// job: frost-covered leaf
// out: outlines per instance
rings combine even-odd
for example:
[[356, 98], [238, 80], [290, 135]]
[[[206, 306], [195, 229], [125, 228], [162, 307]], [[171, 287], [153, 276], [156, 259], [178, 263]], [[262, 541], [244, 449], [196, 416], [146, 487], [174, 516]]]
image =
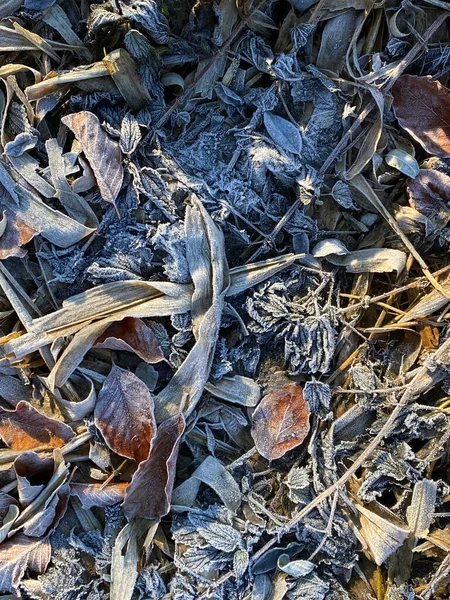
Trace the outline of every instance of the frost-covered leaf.
[[386, 155], [385, 160], [388, 165], [394, 168], [408, 176], [414, 179], [419, 173], [419, 166], [415, 158], [406, 152], [400, 149], [396, 149], [391, 151]]
[[361, 525], [361, 533], [367, 543], [377, 565], [382, 565], [387, 559], [391, 555], [400, 548], [409, 535], [409, 531], [406, 527], [402, 527], [387, 520], [376, 513], [362, 506], [356, 505], [360, 513]]
[[283, 554], [279, 556], [277, 564], [278, 568], [292, 577], [297, 578], [302, 577], [308, 574], [315, 568], [315, 564], [309, 561], [305, 560], [291, 560], [290, 554]]
[[141, 134], [139, 124], [135, 117], [129, 113], [127, 113], [122, 121], [120, 132], [120, 139], [119, 144], [121, 149], [124, 154], [131, 155], [136, 149], [141, 139]]
[[14, 140], [6, 144], [4, 150], [4, 155], [15, 157], [19, 156], [25, 152], [34, 148], [38, 140], [37, 136], [29, 132], [23, 132], [18, 134]]
[[123, 505], [123, 509], [128, 519], [139, 517], [150, 519], [157, 519], [165, 515], [169, 510], [175, 476], [175, 472], [179, 448], [185, 427], [185, 423], [182, 415], [177, 415], [160, 424], [155, 437], [152, 442], [148, 458], [140, 463], [127, 490]]
[[268, 460], [274, 460], [281, 457], [288, 451], [296, 447], [302, 443], [309, 431], [309, 420], [310, 412], [309, 407], [303, 396], [302, 388], [294, 383], [289, 383], [264, 396], [252, 415], [252, 435], [258, 452]]
[[8, 410], [0, 407], [0, 436], [8, 447], [18, 450], [28, 450], [41, 446], [60, 447], [67, 443], [75, 435], [73, 430], [62, 422], [47, 416], [39, 412], [26, 401], [21, 401], [16, 406], [14, 410]]
[[242, 538], [238, 531], [232, 527], [228, 525], [217, 523], [212, 523], [207, 527], [199, 528], [198, 532], [207, 542], [209, 544], [218, 550], [230, 553], [237, 549], [242, 544]]
[[104, 348], [120, 351], [126, 351], [133, 352], [138, 355], [141, 359], [151, 364], [159, 362], [165, 358], [156, 337], [150, 328], [140, 319], [128, 317], [120, 321], [112, 324], [106, 330], [95, 342], [95, 347]]
[[80, 143], [84, 153], [93, 171], [103, 200], [114, 204], [121, 189], [123, 178], [123, 168], [121, 162], [122, 157], [119, 145], [108, 137], [96, 115], [88, 111], [82, 111], [62, 118], [62, 123], [71, 129], [77, 139]]
[[450, 156], [450, 91], [438, 81], [434, 81], [429, 77], [424, 77], [412, 75], [402, 75], [396, 81], [392, 89], [394, 100], [393, 106], [395, 114], [401, 126], [430, 154], [444, 158]]
[[70, 494], [78, 497], [83, 507], [87, 509], [95, 507], [102, 507], [111, 506], [122, 501], [125, 495], [125, 492], [128, 485], [127, 483], [117, 483], [109, 484], [105, 487], [101, 484], [94, 484], [72, 483], [70, 486]]
[[289, 121], [281, 117], [270, 112], [264, 112], [264, 124], [270, 136], [277, 146], [278, 146], [283, 150], [297, 155], [301, 154], [302, 148], [302, 138], [298, 128]]
[[153, 412], [154, 404], [152, 396], [146, 385], [132, 373], [114, 365], [99, 392], [94, 412], [95, 423], [110, 448], [119, 455], [134, 459], [139, 464], [147, 458], [156, 430], [156, 425]]
[[29, 537], [21, 533], [14, 536], [10, 539], [0, 544], [0, 590], [15, 594], [19, 593], [18, 587], [27, 569], [37, 573], [42, 574], [46, 569], [51, 557], [51, 547], [47, 538], [41, 540]]

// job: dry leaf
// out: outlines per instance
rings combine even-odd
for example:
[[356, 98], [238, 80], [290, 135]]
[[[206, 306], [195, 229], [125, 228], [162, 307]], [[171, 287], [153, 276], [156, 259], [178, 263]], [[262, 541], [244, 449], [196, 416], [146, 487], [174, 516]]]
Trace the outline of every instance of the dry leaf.
[[0, 545], [0, 590], [10, 592], [15, 594], [19, 593], [18, 587], [27, 569], [40, 574], [44, 572], [51, 558], [51, 547], [47, 538], [41, 540], [19, 533]]
[[355, 505], [360, 513], [361, 527], [361, 532], [372, 554], [377, 565], [381, 565], [395, 552], [401, 547], [409, 535], [409, 530], [393, 523], [362, 506]]
[[134, 459], [138, 464], [148, 458], [151, 443], [156, 431], [156, 426], [153, 413], [154, 409], [153, 398], [145, 383], [132, 373], [114, 365], [99, 392], [94, 412], [95, 423], [110, 448], [119, 455]]
[[309, 422], [310, 411], [308, 403], [304, 399], [301, 387], [294, 383], [289, 383], [264, 396], [254, 412], [252, 418], [252, 428], [251, 432], [258, 452], [268, 460], [274, 460], [282, 457], [285, 453], [301, 444], [307, 435], [310, 427]]
[[184, 417], [180, 414], [165, 421], [159, 425], [156, 436], [153, 440], [148, 458], [139, 465], [127, 490], [123, 505], [123, 509], [128, 519], [139, 517], [150, 519], [156, 519], [162, 517], [169, 511], [179, 447], [185, 427]]
[[70, 494], [78, 497], [84, 509], [88, 509], [96, 507], [104, 507], [113, 505], [121, 502], [124, 498], [128, 483], [118, 483], [110, 484], [104, 487], [102, 484], [88, 484], [76, 483], [70, 485]]
[[431, 219], [437, 224], [436, 220], [438, 219], [443, 222], [441, 226], [445, 226], [450, 218], [450, 210], [448, 206], [448, 191], [450, 188], [450, 177], [439, 171], [427, 169], [420, 169], [418, 176], [414, 179], [410, 180], [407, 188], [409, 197], [409, 202], [410, 206]]
[[70, 128], [81, 145], [84, 153], [94, 173], [102, 198], [114, 205], [121, 188], [123, 179], [122, 155], [118, 144], [110, 139], [102, 128], [99, 120], [94, 114], [87, 111], [83, 111], [66, 116], [60, 121]]
[[35, 409], [27, 401], [22, 401], [17, 404], [14, 410], [7, 410], [0, 407], [0, 435], [4, 442], [11, 448], [18, 450], [28, 450], [40, 446], [61, 447], [71, 439], [75, 435], [72, 429], [60, 421], [48, 417], [40, 413]]
[[392, 89], [394, 100], [393, 106], [395, 114], [401, 126], [429, 153], [443, 158], [450, 157], [450, 91], [438, 81], [432, 81], [430, 77], [422, 77], [410, 75], [402, 75], [395, 83]]
[[95, 342], [95, 347], [110, 349], [118, 351], [126, 351], [133, 352], [145, 361], [151, 364], [159, 362], [164, 359], [164, 355], [159, 345], [157, 338], [149, 327], [140, 319], [128, 317], [121, 321], [113, 323]]
[[10, 257], [21, 257], [25, 256], [26, 252], [22, 247], [32, 239], [38, 232], [23, 221], [9, 209], [7, 207], [3, 212], [3, 218], [0, 224], [4, 228], [0, 238], [0, 261]]

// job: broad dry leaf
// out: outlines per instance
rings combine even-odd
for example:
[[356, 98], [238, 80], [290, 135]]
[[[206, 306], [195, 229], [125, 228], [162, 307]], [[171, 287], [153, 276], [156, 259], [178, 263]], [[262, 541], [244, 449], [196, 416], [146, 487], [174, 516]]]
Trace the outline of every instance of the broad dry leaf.
[[149, 327], [140, 319], [130, 317], [126, 317], [122, 321], [111, 324], [108, 328], [95, 342], [95, 347], [115, 350], [133, 352], [138, 355], [141, 359], [151, 364], [159, 362], [164, 359], [164, 355], [155, 335]]
[[32, 239], [38, 232], [23, 221], [9, 209], [7, 207], [3, 212], [3, 218], [1, 224], [3, 231], [0, 238], [0, 261], [10, 257], [25, 257], [26, 251], [22, 247]]
[[366, 542], [372, 554], [377, 565], [382, 565], [386, 560], [390, 556], [400, 548], [409, 536], [409, 530], [387, 520], [376, 513], [360, 505], [355, 505], [360, 513], [361, 528], [360, 531]]
[[440, 171], [428, 169], [420, 169], [418, 176], [410, 180], [407, 188], [410, 206], [431, 219], [435, 225], [440, 225], [445, 226], [450, 218], [450, 210], [448, 204], [448, 197], [450, 186], [450, 177]]
[[0, 590], [17, 594], [19, 593], [18, 587], [27, 569], [40, 574], [44, 573], [51, 558], [51, 546], [47, 538], [41, 540], [19, 533], [0, 545]]
[[450, 157], [450, 91], [438, 81], [432, 81], [431, 77], [423, 77], [411, 75], [402, 75], [395, 83], [392, 89], [394, 100], [393, 106], [395, 114], [401, 126], [429, 153], [443, 158]]
[[25, 401], [21, 401], [17, 405], [14, 410], [6, 410], [0, 406], [0, 436], [8, 447], [17, 450], [28, 450], [40, 446], [61, 447], [69, 441], [75, 435], [72, 429], [60, 421], [48, 417], [42, 414]]
[[93, 114], [86, 110], [66, 116], [60, 121], [70, 128], [79, 142], [96, 178], [102, 198], [114, 205], [121, 188], [123, 177], [122, 156], [119, 145], [111, 139], [102, 128], [99, 119]]
[[124, 499], [126, 488], [127, 490], [128, 484], [126, 483], [116, 483], [110, 484], [104, 487], [102, 484], [91, 484], [75, 483], [70, 485], [70, 494], [78, 497], [84, 509], [88, 509], [96, 507], [100, 507], [102, 508], [116, 504], [120, 502]]
[[146, 461], [141, 462], [127, 490], [123, 505], [123, 509], [128, 519], [139, 517], [150, 519], [157, 519], [165, 515], [169, 510], [175, 476], [178, 453], [182, 435], [185, 429], [185, 422], [183, 416], [179, 414], [165, 421], [159, 425], [156, 436], [152, 443], [150, 453]]
[[263, 397], [252, 416], [252, 428], [251, 432], [258, 452], [268, 460], [274, 460], [282, 457], [285, 453], [301, 444], [307, 436], [310, 428], [309, 421], [310, 411], [308, 403], [304, 399], [301, 387], [294, 383], [289, 383]]
[[156, 426], [154, 416], [154, 405], [152, 396], [145, 383], [140, 380], [136, 375], [117, 366], [113, 366], [99, 393], [94, 412], [95, 423], [110, 448], [119, 455], [134, 459], [139, 464], [148, 457], [151, 444], [156, 431]]

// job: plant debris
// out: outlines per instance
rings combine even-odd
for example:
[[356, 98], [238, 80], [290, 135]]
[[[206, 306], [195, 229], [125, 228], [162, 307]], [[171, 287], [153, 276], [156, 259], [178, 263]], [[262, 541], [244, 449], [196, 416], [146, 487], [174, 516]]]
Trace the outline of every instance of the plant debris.
[[450, 194], [450, 3], [442, 1], [224, 0], [197, 2], [173, 0], [5, 0], [0, 11], [0, 598], [40, 600], [366, 600], [444, 600], [450, 595], [450, 377]]

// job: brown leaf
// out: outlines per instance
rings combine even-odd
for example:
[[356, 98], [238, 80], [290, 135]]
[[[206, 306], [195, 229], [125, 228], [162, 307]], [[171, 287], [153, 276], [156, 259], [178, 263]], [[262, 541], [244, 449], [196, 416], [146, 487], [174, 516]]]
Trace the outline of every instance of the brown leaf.
[[426, 169], [420, 169], [418, 175], [408, 183], [408, 188], [409, 202], [410, 206], [426, 216], [435, 220], [438, 216], [443, 220], [445, 225], [450, 217], [450, 211], [447, 203], [448, 199], [448, 191], [450, 188], [450, 177], [447, 175], [436, 170]]
[[100, 484], [83, 484], [78, 483], [70, 485], [70, 494], [78, 497], [84, 509], [89, 509], [95, 507], [104, 507], [116, 504], [123, 500], [128, 484], [124, 483], [111, 484], [104, 487]]
[[156, 337], [150, 328], [146, 326], [142, 320], [138, 318], [128, 317], [119, 322], [114, 323], [95, 341], [95, 347], [123, 351], [133, 352], [148, 363], [156, 363], [162, 361], [164, 356]]
[[156, 428], [153, 398], [145, 383], [132, 373], [114, 365], [100, 390], [94, 412], [95, 423], [110, 448], [119, 455], [134, 459], [138, 463], [146, 459], [149, 453], [151, 442], [155, 434]]
[[62, 123], [70, 128], [81, 145], [84, 153], [94, 173], [103, 200], [112, 203], [115, 207], [115, 201], [120, 191], [123, 179], [123, 168], [121, 162], [122, 157], [119, 145], [108, 137], [106, 133], [102, 128], [99, 119], [92, 113], [88, 111], [82, 111], [67, 116], [61, 119]]
[[42, 445], [49, 446], [54, 448], [61, 447], [69, 441], [75, 435], [72, 429], [67, 425], [55, 419], [50, 418], [42, 414], [25, 401], [21, 401], [17, 405], [14, 410], [6, 410], [0, 406], [0, 436], [9, 447], [15, 450], [27, 450], [35, 448]]
[[140, 463], [127, 490], [123, 505], [123, 509], [128, 519], [139, 517], [150, 519], [154, 519], [164, 516], [169, 510], [175, 475], [176, 465], [181, 438], [185, 429], [185, 422], [183, 416], [179, 414], [161, 423], [158, 428], [157, 434], [152, 443], [148, 459]]
[[397, 79], [392, 89], [394, 99], [393, 106], [395, 114], [400, 124], [428, 153], [441, 157], [450, 157], [450, 91], [437, 81], [432, 81], [430, 77], [422, 77], [410, 75], [403, 75]]
[[288, 383], [282, 387], [265, 395], [255, 410], [252, 419], [252, 435], [258, 452], [268, 460], [274, 460], [282, 457], [285, 453], [301, 444], [308, 433], [310, 428], [309, 421], [310, 411], [308, 403], [304, 399], [302, 389], [296, 383]]
[[23, 452], [14, 462], [14, 469], [16, 473], [19, 498], [21, 505], [25, 507], [29, 505], [42, 491], [52, 476], [54, 469], [54, 460], [50, 457], [41, 458], [36, 452]]
[[20, 533], [0, 545], [0, 590], [19, 594], [18, 587], [27, 569], [40, 574], [43, 574], [51, 558], [51, 547], [47, 537], [41, 540], [29, 537]]
[[4, 220], [6, 220], [4, 229], [0, 239], [0, 260], [3, 260], [9, 257], [23, 257], [27, 253], [21, 247], [30, 241], [38, 232], [27, 225], [9, 209], [5, 209], [3, 212], [3, 218], [0, 224], [0, 228], [2, 228]]

